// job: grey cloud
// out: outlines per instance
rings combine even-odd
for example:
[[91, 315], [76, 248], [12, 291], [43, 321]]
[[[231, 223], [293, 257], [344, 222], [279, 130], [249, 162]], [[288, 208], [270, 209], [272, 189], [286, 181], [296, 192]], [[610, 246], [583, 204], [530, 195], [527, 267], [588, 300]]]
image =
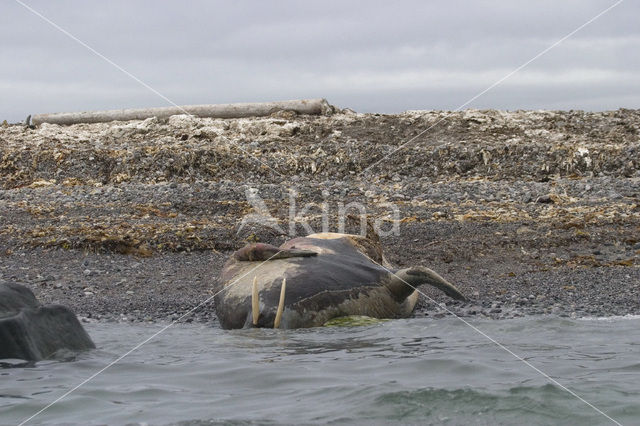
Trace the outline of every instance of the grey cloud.
[[[269, 100], [306, 97], [325, 97], [335, 104], [363, 111], [394, 112], [410, 109], [454, 109], [461, 104], [614, 2], [613, 1], [521, 2], [494, 1], [408, 2], [339, 1], [307, 2], [195, 2], [125, 1], [96, 2], [31, 0], [28, 4], [178, 104]], [[0, 118], [17, 121], [29, 113], [165, 105], [165, 101], [15, 3], [4, 1], [0, 18], [0, 37], [3, 41], [0, 59]], [[562, 108], [603, 109], [640, 106], [640, 88], [635, 78], [640, 61], [639, 3], [625, 2], [469, 106], [513, 109], [517, 108]]]

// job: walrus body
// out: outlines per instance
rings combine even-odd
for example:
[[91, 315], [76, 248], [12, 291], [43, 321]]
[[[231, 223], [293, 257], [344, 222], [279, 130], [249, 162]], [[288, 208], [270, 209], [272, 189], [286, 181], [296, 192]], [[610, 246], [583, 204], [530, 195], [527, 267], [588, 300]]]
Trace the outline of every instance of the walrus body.
[[[424, 283], [434, 285], [455, 299], [465, 299], [455, 287], [431, 270], [421, 267], [394, 270], [390, 268], [383, 255], [379, 241], [355, 235], [324, 233], [290, 240], [278, 248], [267, 244], [251, 244], [234, 253], [223, 269], [220, 281], [223, 289], [216, 297], [215, 306], [219, 320], [223, 328], [230, 329], [255, 326], [260, 327], [299, 328], [321, 326], [333, 318], [356, 315], [363, 315], [376, 318], [399, 318], [409, 316], [414, 310], [418, 297], [415, 287]], [[281, 318], [276, 319], [279, 304], [282, 311]], [[286, 279], [286, 290], [281, 296], [281, 289]]]
[[16, 283], [0, 282], [0, 359], [20, 359], [30, 361], [36, 361], [48, 358], [58, 351], [64, 349], [74, 351], [95, 348], [94, 344], [72, 311], [62, 305], [52, 305], [42, 306], [28, 288]]

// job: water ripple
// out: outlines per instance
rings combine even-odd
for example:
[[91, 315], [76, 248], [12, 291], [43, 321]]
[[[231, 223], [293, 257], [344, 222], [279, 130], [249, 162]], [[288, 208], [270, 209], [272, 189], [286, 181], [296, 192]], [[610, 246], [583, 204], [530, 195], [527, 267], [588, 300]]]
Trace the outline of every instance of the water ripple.
[[[229, 424], [372, 424], [393, 422], [423, 424], [604, 424], [606, 419], [455, 319], [404, 319], [367, 327], [300, 330], [243, 330], [231, 332], [197, 325], [180, 325], [167, 331], [35, 419], [33, 424], [118, 424], [137, 423], [194, 425]], [[475, 325], [623, 423], [633, 424], [640, 415], [640, 394], [637, 388], [639, 327], [627, 319], [600, 321], [585, 321], [545, 317], [497, 321], [474, 321]], [[51, 361], [0, 369], [0, 423], [18, 423], [159, 329], [161, 325], [91, 324], [88, 328], [100, 349], [81, 354], [72, 362]]]

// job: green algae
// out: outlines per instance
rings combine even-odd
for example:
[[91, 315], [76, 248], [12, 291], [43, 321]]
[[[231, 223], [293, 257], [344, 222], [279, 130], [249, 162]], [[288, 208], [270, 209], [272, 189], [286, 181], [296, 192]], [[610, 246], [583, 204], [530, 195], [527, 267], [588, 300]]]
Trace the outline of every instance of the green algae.
[[346, 327], [363, 326], [376, 325], [390, 320], [386, 319], [380, 319], [367, 316], [357, 315], [353, 315], [351, 316], [347, 316], [334, 318], [326, 322], [323, 326], [330, 327]]

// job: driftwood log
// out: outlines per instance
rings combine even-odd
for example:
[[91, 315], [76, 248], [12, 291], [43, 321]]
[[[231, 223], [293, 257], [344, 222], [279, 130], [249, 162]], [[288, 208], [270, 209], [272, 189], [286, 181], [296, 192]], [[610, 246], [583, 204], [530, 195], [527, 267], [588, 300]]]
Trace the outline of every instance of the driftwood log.
[[175, 115], [187, 114], [199, 117], [222, 118], [235, 118], [267, 116], [278, 111], [293, 111], [299, 114], [318, 115], [333, 110], [325, 99], [306, 99], [304, 100], [293, 100], [274, 102], [201, 105], [177, 106], [153, 108], [109, 110], [100, 111], [40, 114], [34, 115], [31, 120], [31, 124], [38, 125], [44, 123], [67, 125], [82, 123], [94, 123], [116, 121], [141, 120], [152, 117], [165, 118]]

